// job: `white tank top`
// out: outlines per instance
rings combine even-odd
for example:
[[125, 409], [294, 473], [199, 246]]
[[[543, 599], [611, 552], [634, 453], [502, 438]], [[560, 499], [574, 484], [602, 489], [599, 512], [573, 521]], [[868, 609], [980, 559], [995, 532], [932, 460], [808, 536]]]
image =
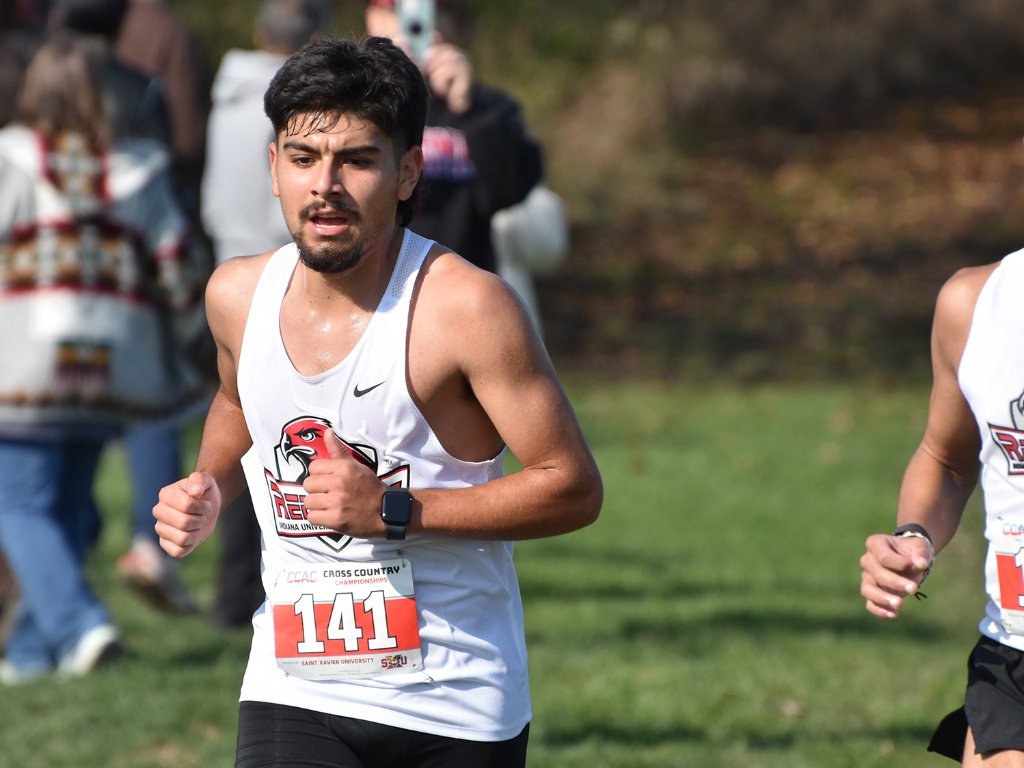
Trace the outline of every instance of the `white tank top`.
[[985, 535], [989, 542], [985, 568], [986, 587], [989, 600], [979, 628], [983, 634], [1011, 647], [1024, 651], [1024, 409], [1024, 356], [1021, 352], [1021, 298], [1024, 294], [1024, 250], [1006, 257], [990, 276], [979, 295], [958, 373], [959, 384], [976, 418], [981, 440], [981, 479], [986, 515]]
[[268, 261], [254, 294], [238, 362], [238, 391], [254, 447], [242, 459], [263, 537], [263, 581], [269, 591], [281, 572], [310, 563], [380, 562], [400, 557], [412, 564], [423, 665], [422, 671], [344, 680], [309, 680], [284, 673], [276, 666], [272, 613], [266, 604], [254, 615], [254, 638], [240, 699], [270, 702], [362, 719], [433, 734], [478, 741], [500, 741], [516, 737], [531, 717], [522, 609], [510, 542], [472, 541], [411, 535], [404, 541], [350, 539], [306, 524], [299, 492], [310, 459], [325, 450], [317, 430], [328, 424], [348, 446], [388, 484], [412, 488], [457, 488], [481, 484], [502, 475], [504, 451], [492, 460], [477, 463], [458, 460], [445, 451], [410, 396], [406, 382], [406, 346], [410, 300], [419, 270], [432, 242], [406, 231], [394, 273], [376, 312], [352, 352], [333, 369], [315, 376], [299, 375], [288, 358], [280, 332], [280, 306], [299, 259], [294, 244], [280, 249]]

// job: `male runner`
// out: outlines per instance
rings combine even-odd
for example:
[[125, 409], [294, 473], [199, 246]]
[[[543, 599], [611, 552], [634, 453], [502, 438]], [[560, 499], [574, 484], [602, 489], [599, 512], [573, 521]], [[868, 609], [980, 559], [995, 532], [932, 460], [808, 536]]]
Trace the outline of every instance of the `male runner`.
[[873, 535], [867, 539], [867, 550], [860, 560], [863, 569], [861, 590], [871, 614], [894, 620], [908, 595], [916, 595], [936, 556], [953, 538], [966, 504], [980, 476], [985, 499], [986, 534], [989, 544], [985, 573], [989, 602], [979, 628], [982, 635], [970, 656], [964, 707], [943, 719], [928, 748], [970, 767], [1021, 768], [1024, 764], [1024, 552], [1021, 542], [1024, 530], [1024, 355], [1020, 354], [1019, 310], [1024, 281], [1024, 250], [992, 265], [962, 269], [947, 282], [938, 296], [932, 335], [933, 385], [925, 433], [904, 474], [898, 501], [897, 526], [892, 535]]
[[[242, 488], [244, 470], [263, 532], [266, 602], [254, 619], [254, 640], [241, 694], [237, 766], [524, 766], [530, 713], [521, 603], [512, 562], [512, 540], [558, 535], [594, 522], [603, 499], [599, 474], [562, 388], [522, 304], [500, 279], [406, 230], [420, 176], [427, 91], [417, 67], [390, 41], [370, 37], [360, 44], [338, 39], [312, 43], [288, 59], [267, 90], [265, 105], [277, 136], [269, 151], [273, 184], [295, 243], [273, 253], [230, 260], [218, 268], [208, 286], [208, 319], [218, 346], [222, 382], [208, 415], [195, 473], [164, 489], [154, 512], [164, 549], [183, 557], [212, 534], [220, 508]], [[506, 446], [525, 467], [503, 477], [502, 460]]]

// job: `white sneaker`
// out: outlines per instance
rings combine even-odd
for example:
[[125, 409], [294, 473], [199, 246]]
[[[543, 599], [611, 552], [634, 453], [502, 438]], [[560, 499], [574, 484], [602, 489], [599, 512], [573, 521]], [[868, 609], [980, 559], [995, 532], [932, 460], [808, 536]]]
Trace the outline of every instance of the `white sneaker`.
[[121, 651], [120, 637], [116, 628], [109, 624], [102, 624], [93, 627], [82, 634], [71, 651], [62, 658], [58, 667], [58, 675], [65, 677], [79, 677], [87, 675], [98, 665], [110, 659]]
[[116, 569], [129, 586], [136, 590], [146, 601], [159, 610], [183, 613], [195, 613], [199, 609], [177, 574], [177, 563], [148, 538], [135, 536], [131, 550], [116, 560]]

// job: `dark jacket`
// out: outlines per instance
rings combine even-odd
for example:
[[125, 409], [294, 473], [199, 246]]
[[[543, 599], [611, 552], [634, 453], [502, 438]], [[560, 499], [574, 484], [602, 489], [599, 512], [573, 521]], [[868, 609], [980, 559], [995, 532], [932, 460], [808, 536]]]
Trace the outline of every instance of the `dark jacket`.
[[158, 80], [150, 78], [140, 71], [125, 65], [111, 54], [104, 58], [101, 87], [105, 111], [115, 139], [134, 138], [154, 139], [170, 147], [171, 131], [166, 105]]
[[495, 271], [495, 261], [491, 238], [491, 217], [498, 211], [522, 201], [543, 176], [542, 152], [539, 146], [526, 132], [519, 105], [505, 93], [495, 88], [476, 84], [473, 91], [472, 106], [465, 114], [453, 114], [442, 100], [433, 99], [429, 106], [424, 141], [424, 176], [420, 204], [409, 226], [416, 233], [441, 243], [473, 263], [487, 270]]

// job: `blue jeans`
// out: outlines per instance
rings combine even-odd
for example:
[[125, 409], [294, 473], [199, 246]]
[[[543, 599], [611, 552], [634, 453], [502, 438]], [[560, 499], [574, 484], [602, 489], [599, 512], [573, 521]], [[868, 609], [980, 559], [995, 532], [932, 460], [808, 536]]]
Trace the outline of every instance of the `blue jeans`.
[[99, 519], [91, 491], [103, 445], [102, 441], [33, 442], [0, 440], [0, 545], [20, 587], [21, 599], [6, 649], [7, 660], [24, 671], [49, 669], [66, 655], [85, 631], [110, 621], [107, 612], [86, 582], [84, 568], [86, 554], [99, 535]]
[[158, 500], [159, 491], [165, 486], [175, 483], [181, 478], [180, 431], [178, 427], [162, 425], [154, 427], [137, 427], [128, 429], [124, 434], [124, 446], [134, 488], [132, 511], [133, 535], [146, 537], [155, 544], [159, 543], [152, 511]]

